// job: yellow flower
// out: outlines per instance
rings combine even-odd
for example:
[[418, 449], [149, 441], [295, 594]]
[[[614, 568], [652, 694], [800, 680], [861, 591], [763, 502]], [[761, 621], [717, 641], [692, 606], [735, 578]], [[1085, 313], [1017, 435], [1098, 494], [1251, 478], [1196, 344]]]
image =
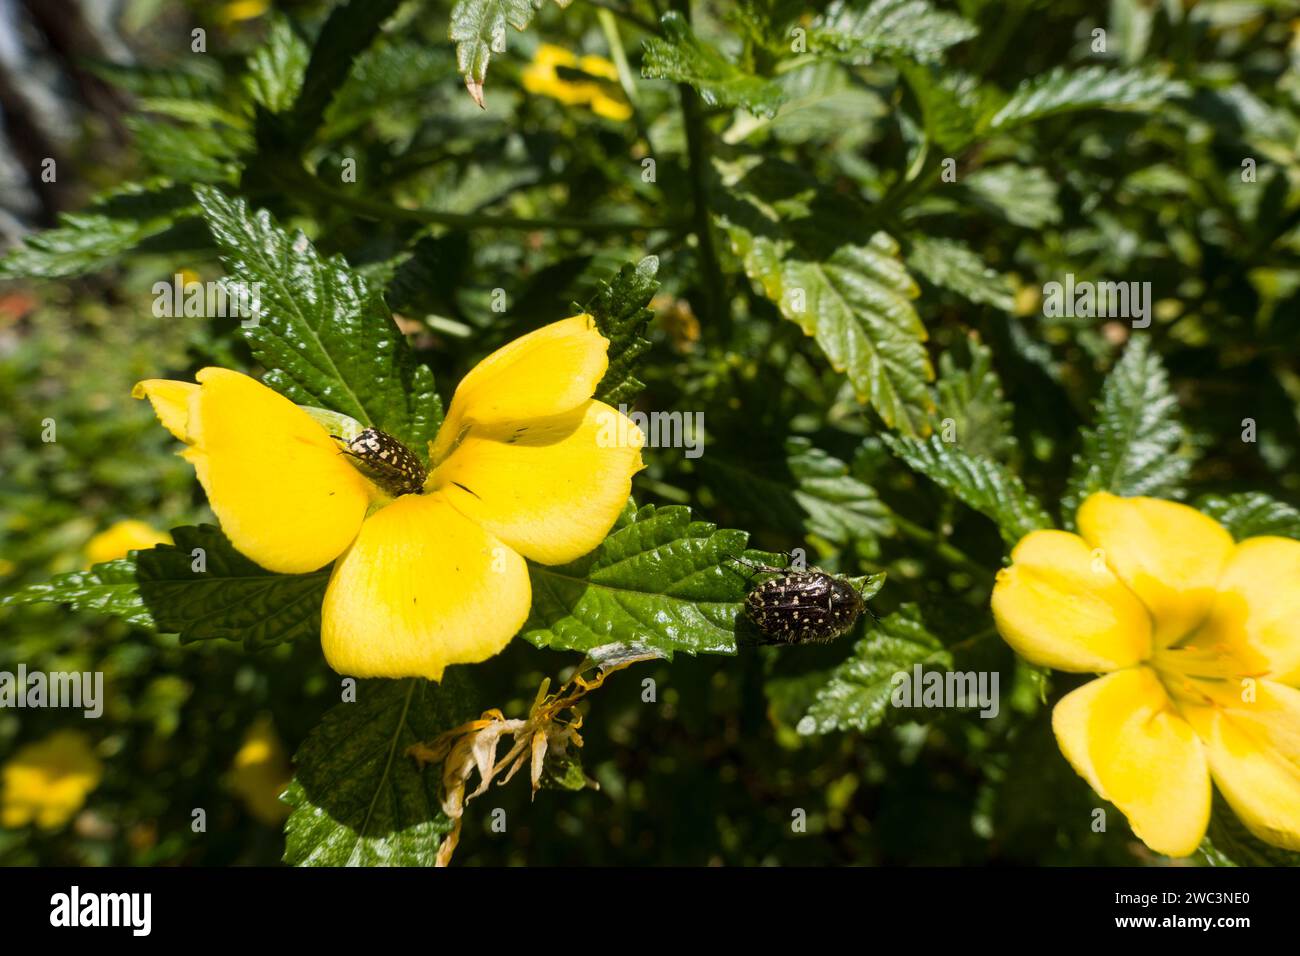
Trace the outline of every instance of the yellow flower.
[[282, 743], [269, 716], [265, 715], [256, 720], [249, 728], [231, 766], [230, 785], [252, 816], [266, 825], [275, 826], [288, 817], [289, 807], [279, 800], [279, 796], [286, 788], [293, 774]]
[[529, 66], [521, 74], [522, 85], [530, 93], [551, 97], [567, 105], [587, 105], [599, 116], [615, 121], [625, 121], [632, 116], [631, 106], [619, 96], [611, 95], [600, 82], [566, 78], [560, 74], [560, 69], [577, 71], [610, 83], [619, 81], [616, 66], [605, 58], [593, 55], [578, 57], [568, 50], [551, 44], [541, 44]]
[[172, 544], [172, 539], [169, 533], [158, 531], [142, 521], [131, 519], [119, 521], [104, 531], [92, 537], [85, 547], [85, 558], [91, 565], [125, 557], [132, 550], [140, 550], [152, 548], [159, 544]]
[[220, 10], [217, 18], [222, 23], [228, 25], [238, 22], [257, 18], [266, 13], [270, 6], [269, 0], [234, 0], [225, 4]]
[[527, 619], [532, 596], [525, 558], [545, 564], [567, 563], [594, 549], [608, 532], [629, 496], [632, 475], [641, 468], [641, 432], [619, 412], [590, 397], [606, 371], [608, 343], [585, 314], [551, 324], [509, 343], [480, 362], [459, 384], [430, 454], [431, 469], [413, 493], [379, 485], [355, 466], [337, 441], [308, 412], [249, 377], [220, 367], [199, 370], [196, 384], [162, 380], [141, 381], [132, 394], [150, 399], [162, 424], [189, 446], [182, 454], [194, 467], [224, 532], [238, 550], [270, 571], [306, 573], [335, 562], [322, 609], [322, 646], [334, 670], [360, 677], [423, 677], [439, 681], [447, 664], [479, 662], [499, 652]]
[[1030, 661], [1065, 671], [1105, 673], [1062, 698], [1053, 712], [1053, 727], [1063, 754], [1099, 795], [1117, 806], [1150, 849], [1175, 857], [1191, 854], [1202, 840], [1211, 810], [1211, 778], [1244, 824], [1263, 841], [1292, 850], [1300, 849], [1300, 656], [1300, 542], [1278, 537], [1256, 537], [1237, 542], [1216, 521], [1183, 504], [1151, 498], [1122, 498], [1098, 492], [1078, 509], [1079, 534], [1039, 530], [1024, 537], [1012, 552], [1012, 565], [999, 573], [991, 602], [998, 629], [1011, 646]]
[[21, 748], [0, 770], [0, 825], [11, 828], [34, 823], [42, 829], [54, 829], [63, 825], [82, 807], [88, 794], [98, 786], [102, 777], [102, 764], [91, 748], [88, 738], [79, 731], [62, 730], [41, 741]]

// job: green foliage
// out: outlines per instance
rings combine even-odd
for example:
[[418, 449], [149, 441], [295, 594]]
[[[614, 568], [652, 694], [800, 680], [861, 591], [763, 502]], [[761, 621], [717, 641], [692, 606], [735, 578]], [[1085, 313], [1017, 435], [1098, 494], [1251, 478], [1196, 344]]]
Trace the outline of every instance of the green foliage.
[[840, 546], [878, 541], [880, 537], [894, 534], [890, 511], [873, 488], [851, 474], [849, 464], [813, 446], [807, 438], [794, 436], [786, 439], [783, 458], [773, 462], [747, 460], [731, 459], [713, 453], [702, 458], [702, 468], [741, 506], [766, 516], [766, 525], [811, 537], [815, 536]]
[[977, 29], [959, 16], [936, 8], [926, 0], [873, 0], [863, 8], [861, 0], [834, 0], [826, 10], [814, 20], [809, 37], [811, 49], [821, 51], [830, 49], [849, 62], [866, 63], [877, 57], [902, 55], [924, 62], [937, 61], [946, 49], [976, 36]]
[[1032, 230], [1060, 222], [1062, 216], [1058, 201], [1058, 187], [1046, 170], [1039, 167], [1023, 167], [1010, 162], [976, 170], [964, 179], [964, 185], [976, 204], [1016, 225]]
[[481, 105], [488, 66], [493, 52], [504, 52], [506, 40], [505, 28], [507, 24], [519, 31], [526, 29], [532, 21], [535, 5], [534, 0], [457, 0], [451, 14], [449, 36], [456, 45], [458, 67], [472, 96]]
[[174, 544], [135, 552], [133, 556], [100, 564], [89, 570], [60, 575], [47, 584], [33, 585], [3, 598], [2, 605], [54, 603], [118, 617], [133, 625], [179, 635], [182, 642], [218, 639], [242, 641], [246, 649], [259, 650], [282, 642], [319, 637], [319, 609], [328, 578], [326, 571], [295, 575], [271, 574], [235, 550], [217, 527], [205, 526], [173, 529]]
[[808, 185], [797, 171], [775, 162], [750, 168], [724, 170], [724, 182], [732, 192], [721, 203], [719, 222], [749, 276], [786, 317], [814, 337], [833, 367], [846, 372], [860, 399], [869, 402], [887, 425], [906, 434], [924, 433], [932, 403], [925, 385], [934, 375], [923, 345], [927, 335], [912, 303], [919, 290], [899, 258], [897, 242], [882, 231], [856, 242], [848, 237], [860, 234], [843, 202], [821, 194], [808, 196]]
[[441, 839], [452, 827], [440, 806], [440, 789], [437, 767], [420, 767], [406, 751], [416, 743], [427, 742], [474, 715], [468, 705], [468, 685], [451, 673], [439, 685], [418, 679], [361, 681], [355, 686], [355, 700], [337, 704], [306, 739], [294, 758], [298, 771], [283, 798], [294, 809], [286, 825], [285, 863], [309, 866], [432, 866]]
[[249, 95], [253, 101], [273, 113], [284, 113], [294, 104], [300, 92], [307, 69], [310, 52], [307, 46], [294, 32], [290, 24], [285, 20], [277, 19], [273, 23], [265, 45], [258, 48], [251, 59], [245, 79]]
[[1095, 66], [1076, 69], [1061, 67], [1046, 74], [1023, 82], [983, 125], [991, 132], [1004, 132], [1024, 124], [1062, 113], [1090, 109], [1119, 109], [1156, 104], [1166, 99], [1188, 95], [1186, 84], [1142, 71], [1117, 71]]
[[315, 42], [293, 106], [292, 128], [296, 137], [304, 140], [319, 127], [328, 107], [346, 81], [357, 57], [375, 41], [382, 25], [399, 7], [401, 0], [348, 0], [333, 8]]
[[134, 559], [128, 558], [101, 563], [86, 571], [67, 572], [57, 576], [47, 583], [35, 584], [9, 594], [0, 601], [0, 606], [49, 603], [64, 604], [78, 611], [105, 613], [120, 617], [135, 626], [150, 628], [154, 627], [153, 617], [141, 597], [136, 580], [136, 564]]
[[1196, 508], [1216, 520], [1231, 532], [1235, 539], [1240, 540], [1251, 537], [1272, 535], [1300, 539], [1300, 510], [1260, 492], [1249, 492], [1230, 495], [1206, 495], [1198, 499], [1195, 504]]
[[1068, 489], [1062, 503], [1064, 514], [1072, 516], [1079, 504], [1092, 492], [1105, 491], [1124, 496], [1144, 495], [1178, 497], [1191, 463], [1180, 451], [1187, 437], [1178, 417], [1178, 403], [1169, 386], [1167, 375], [1158, 355], [1152, 352], [1145, 337], [1134, 337], [1107, 379], [1096, 407], [1094, 426], [1083, 435], [1081, 451], [1076, 455]]
[[1003, 461], [1010, 457], [1016, 445], [1012, 407], [1005, 399], [1003, 386], [993, 366], [993, 352], [972, 334], [965, 343], [968, 359], [965, 367], [958, 367], [954, 350], [946, 351], [940, 358], [938, 379], [935, 386], [937, 407], [933, 415], [933, 428], [942, 438], [946, 422], [951, 422], [954, 436], [964, 451], [973, 456]]
[[929, 478], [967, 505], [996, 522], [1008, 549], [1031, 531], [1053, 526], [1050, 517], [1036, 498], [1027, 491], [1019, 477], [998, 462], [966, 451], [960, 443], [948, 444], [937, 434], [925, 440], [887, 436], [885, 440], [892, 451], [913, 469]]
[[1013, 294], [1009, 281], [987, 266], [972, 249], [957, 240], [918, 236], [912, 240], [906, 262], [914, 271], [933, 284], [952, 291], [977, 304], [986, 304], [1003, 311], [1010, 311], [1013, 307]]
[[[817, 690], [814, 701], [798, 725], [801, 734], [819, 734], [847, 730], [869, 731], [881, 724], [889, 715], [898, 674], [904, 674], [911, 681], [914, 667], [939, 670], [952, 666], [952, 659], [937, 637], [928, 631], [915, 605], [906, 605], [882, 620], [854, 645], [852, 655], [832, 671], [826, 683]], [[909, 716], [925, 712], [908, 710]]]
[[735, 624], [746, 591], [744, 571], [732, 559], [745, 555], [746, 534], [692, 519], [690, 508], [644, 506], [637, 510], [630, 504], [609, 535], [596, 550], [574, 562], [559, 566], [529, 565], [533, 594], [532, 610], [521, 635], [538, 646], [585, 651], [610, 642], [636, 642], [663, 652], [671, 659], [673, 653], [735, 653]]
[[162, 182], [123, 186], [101, 196], [84, 212], [62, 215], [59, 227], [26, 238], [23, 245], [12, 250], [0, 262], [0, 277], [60, 278], [78, 275], [104, 267], [126, 253], [155, 242], [180, 221], [196, 215], [197, 207], [189, 190]]
[[746, 72], [729, 61], [714, 47], [696, 36], [680, 14], [670, 11], [661, 18], [660, 25], [665, 37], [646, 39], [642, 75], [647, 78], [671, 80], [688, 84], [697, 90], [706, 105], [717, 107], [740, 107], [762, 116], [774, 116], [784, 96], [779, 85]]
[[653, 313], [646, 307], [658, 286], [657, 274], [659, 263], [656, 257], [647, 257], [634, 266], [626, 264], [610, 282], [602, 283], [598, 292], [583, 310], [594, 317], [599, 330], [610, 342], [608, 353], [609, 366], [597, 389], [595, 397], [615, 407], [631, 401], [645, 386], [632, 373], [651, 343], [642, 336]]

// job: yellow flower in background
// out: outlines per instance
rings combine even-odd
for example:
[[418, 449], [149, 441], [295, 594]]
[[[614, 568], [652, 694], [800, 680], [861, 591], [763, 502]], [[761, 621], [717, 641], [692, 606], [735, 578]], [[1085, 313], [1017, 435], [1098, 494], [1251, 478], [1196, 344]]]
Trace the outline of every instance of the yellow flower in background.
[[1122, 498], [1098, 492], [1078, 509], [1079, 534], [1039, 530], [1024, 537], [1012, 552], [1012, 565], [999, 573], [991, 601], [997, 626], [1008, 643], [1027, 660], [1061, 670], [1106, 674], [1065, 695], [1053, 711], [1053, 728], [1064, 755], [1100, 796], [1118, 806], [1148, 848], [1174, 857], [1192, 854], [1204, 836], [1211, 809], [1211, 779], [1243, 823], [1260, 839], [1285, 849], [1300, 850], [1300, 566], [1300, 542], [1278, 537], [1255, 537], [1236, 543], [1219, 523], [1184, 504], [1152, 498]]
[[[521, 78], [525, 90], [530, 93], [547, 96], [571, 106], [586, 105], [599, 116], [615, 121], [624, 121], [632, 117], [632, 108], [611, 85], [618, 82], [617, 68], [611, 61], [596, 55], [577, 56], [567, 49], [549, 44], [540, 44], [532, 62], [522, 71]], [[562, 69], [586, 74], [606, 83], [561, 75]]]
[[0, 768], [0, 824], [10, 829], [32, 823], [43, 829], [53, 829], [63, 826], [82, 807], [87, 797], [101, 782], [103, 765], [93, 751], [85, 734], [63, 729], [40, 741], [23, 747]]
[[126, 557], [129, 551], [149, 549], [161, 544], [172, 544], [172, 539], [170, 534], [155, 529], [144, 522], [132, 519], [117, 522], [107, 529], [92, 537], [85, 547], [85, 558], [91, 565]]
[[262, 715], [250, 726], [232, 763], [230, 774], [230, 786], [253, 817], [270, 827], [280, 823], [288, 816], [290, 808], [279, 800], [279, 796], [286, 788], [293, 775], [286, 752], [269, 715]]
[[267, 12], [270, 7], [270, 0], [232, 0], [223, 5], [218, 14], [218, 21], [226, 25], [258, 18]]
[[406, 463], [408, 473], [396, 487], [353, 465], [354, 458], [308, 412], [248, 376], [222, 368], [202, 368], [193, 383], [149, 379], [136, 385], [134, 396], [149, 398], [162, 424], [189, 446], [181, 455], [193, 464], [223, 530], [236, 549], [270, 571], [308, 573], [335, 561], [322, 609], [322, 647], [335, 671], [360, 677], [422, 677], [438, 681], [448, 664], [480, 662], [499, 652], [526, 621], [532, 598], [525, 558], [545, 564], [564, 564], [594, 549], [608, 533], [630, 494], [632, 476], [641, 468], [642, 433], [618, 411], [591, 398], [608, 365], [608, 345], [589, 315], [580, 315], [548, 325], [509, 343], [480, 362], [459, 384], [430, 454], [429, 471], [392, 437], [370, 431], [376, 450]]

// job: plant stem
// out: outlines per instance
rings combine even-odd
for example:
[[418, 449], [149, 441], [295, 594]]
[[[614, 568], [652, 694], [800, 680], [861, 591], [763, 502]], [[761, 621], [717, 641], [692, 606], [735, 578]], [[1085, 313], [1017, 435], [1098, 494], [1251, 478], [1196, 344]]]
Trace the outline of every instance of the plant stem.
[[635, 13], [612, 3], [608, 3], [603, 0], [586, 0], [590, 5], [610, 13], [625, 20], [645, 32], [655, 35], [659, 35], [660, 31], [657, 25]]
[[893, 522], [904, 535], [929, 547], [940, 557], [950, 564], [969, 573], [985, 586], [991, 588], [995, 577], [982, 564], [951, 544], [940, 539], [938, 535], [919, 525], [895, 513], [892, 517]]
[[591, 233], [634, 233], [676, 228], [676, 223], [616, 222], [564, 217], [529, 218], [468, 213], [454, 213], [428, 209], [410, 208], [358, 196], [351, 196], [331, 188], [304, 170], [301, 175], [275, 177], [276, 184], [287, 191], [323, 204], [346, 209], [359, 215], [380, 220], [397, 218], [428, 224], [438, 224], [468, 229], [489, 228], [516, 230], [554, 230], [571, 229]]
[[[712, 237], [708, 187], [709, 153], [708, 131], [698, 96], [691, 86], [682, 82], [679, 88], [687, 146], [692, 193], [692, 230], [695, 234], [700, 258], [701, 288], [705, 298], [705, 312], [724, 332], [729, 323], [729, 316], [724, 315], [720, 304], [724, 301], [725, 281]], [[690, 0], [675, 0], [674, 7], [690, 22]]]

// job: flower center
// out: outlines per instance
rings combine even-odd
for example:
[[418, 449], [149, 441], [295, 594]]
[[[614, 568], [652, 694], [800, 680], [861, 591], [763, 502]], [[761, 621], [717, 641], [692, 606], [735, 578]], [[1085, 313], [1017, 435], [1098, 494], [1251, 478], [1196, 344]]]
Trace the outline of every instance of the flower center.
[[336, 435], [329, 436], [344, 443], [343, 453], [360, 462], [362, 471], [392, 497], [422, 493], [427, 472], [421, 461], [401, 441], [376, 428], [368, 427], [349, 442]]
[[1198, 628], [1182, 640], [1155, 651], [1149, 663], [1156, 672], [1170, 697], [1179, 703], [1206, 705], [1217, 703], [1228, 697], [1239, 698], [1247, 681], [1265, 675], [1258, 662], [1249, 660], [1239, 652], [1202, 628]]

